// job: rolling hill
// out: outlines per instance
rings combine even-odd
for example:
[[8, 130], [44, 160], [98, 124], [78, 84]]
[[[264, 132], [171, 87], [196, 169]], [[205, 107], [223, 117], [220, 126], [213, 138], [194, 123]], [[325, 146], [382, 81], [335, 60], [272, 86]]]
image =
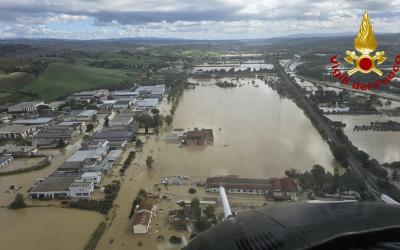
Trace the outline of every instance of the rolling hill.
[[90, 89], [114, 86], [118, 85], [125, 81], [130, 79], [126, 71], [118, 69], [112, 69], [96, 68], [81, 64], [74, 64], [54, 63], [49, 65], [45, 71], [33, 82], [23, 88], [23, 91], [37, 93], [45, 100], [49, 100], [75, 92]]

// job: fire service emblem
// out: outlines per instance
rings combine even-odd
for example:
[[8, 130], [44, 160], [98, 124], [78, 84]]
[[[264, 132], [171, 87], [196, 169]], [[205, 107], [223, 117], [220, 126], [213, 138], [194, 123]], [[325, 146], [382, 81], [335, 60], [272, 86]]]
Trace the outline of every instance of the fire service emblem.
[[380, 78], [383, 74], [382, 70], [377, 67], [379, 65], [386, 61], [385, 52], [382, 50], [374, 53], [378, 46], [370, 19], [367, 12], [364, 13], [359, 31], [354, 40], [354, 49], [357, 51], [346, 51], [345, 61], [354, 67], [343, 74], [339, 69], [340, 64], [337, 60], [338, 55], [334, 55], [330, 60], [332, 68], [331, 75], [346, 85], [351, 85], [353, 88], [363, 90], [369, 90], [373, 87], [376, 89], [380, 89], [381, 84], [386, 85], [394, 78], [400, 66], [400, 54], [396, 55], [395, 59], [395, 63], [392, 68], [392, 70], [385, 78], [376, 79], [373, 83], [369, 82], [368, 83], [362, 82], [352, 82], [349, 76], [351, 76], [358, 72], [364, 74], [374, 73]]

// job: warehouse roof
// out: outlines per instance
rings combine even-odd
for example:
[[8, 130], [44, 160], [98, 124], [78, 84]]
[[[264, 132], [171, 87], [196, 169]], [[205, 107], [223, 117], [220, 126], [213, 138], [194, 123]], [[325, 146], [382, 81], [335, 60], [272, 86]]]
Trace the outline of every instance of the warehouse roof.
[[69, 186], [76, 180], [82, 179], [81, 178], [81, 174], [79, 173], [70, 173], [54, 172], [48, 176], [45, 180], [37, 185], [30, 193], [41, 192], [46, 192], [63, 191], [67, 191], [69, 190]]
[[12, 125], [8, 125], [0, 128], [0, 133], [23, 133], [35, 127], [33, 126], [28, 126], [16, 124]]
[[31, 124], [33, 125], [46, 124], [56, 119], [53, 117], [40, 117], [42, 118], [30, 119], [19, 119], [12, 122], [14, 124]]

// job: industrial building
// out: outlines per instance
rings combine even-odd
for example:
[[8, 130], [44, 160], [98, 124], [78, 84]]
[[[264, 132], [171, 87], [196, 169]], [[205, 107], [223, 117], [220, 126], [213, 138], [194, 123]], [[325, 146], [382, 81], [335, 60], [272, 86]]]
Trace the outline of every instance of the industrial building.
[[9, 107], [8, 108], [8, 112], [13, 113], [24, 113], [33, 112], [37, 111], [37, 107], [41, 105], [45, 105], [43, 101], [33, 101], [31, 102], [24, 102], [18, 103]]
[[112, 126], [127, 126], [133, 123], [133, 114], [131, 113], [123, 113], [116, 115], [114, 118], [109, 121], [109, 125]]
[[36, 127], [34, 126], [28, 126], [16, 124], [12, 125], [7, 125], [3, 127], [0, 128], [0, 138], [11, 139], [22, 138], [26, 138], [31, 135], [36, 131]]
[[165, 93], [166, 89], [165, 84], [158, 84], [160, 85], [146, 86], [140, 86], [135, 89], [136, 92], [140, 92], [139, 93], [140, 98], [156, 98], [160, 100], [161, 100]]
[[106, 89], [100, 89], [96, 90], [88, 91], [84, 91], [77, 93], [75, 93], [68, 97], [67, 100], [85, 101], [88, 102], [95, 100], [102, 100], [107, 99], [107, 98], [110, 94], [110, 92]]
[[264, 194], [270, 191], [271, 184], [270, 180], [266, 179], [239, 178], [238, 176], [228, 176], [224, 177], [211, 177], [206, 179], [205, 186], [207, 192], [219, 192], [219, 186], [223, 186], [228, 193], [236, 193], [259, 194]]
[[136, 105], [137, 109], [139, 110], [146, 111], [151, 110], [157, 107], [158, 103], [159, 100], [156, 98], [147, 98], [145, 99], [139, 100]]

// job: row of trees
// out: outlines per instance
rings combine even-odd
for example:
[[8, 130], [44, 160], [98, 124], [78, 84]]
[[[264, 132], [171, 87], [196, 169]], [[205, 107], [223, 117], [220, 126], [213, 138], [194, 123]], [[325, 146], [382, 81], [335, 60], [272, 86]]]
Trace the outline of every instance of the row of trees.
[[313, 191], [316, 195], [323, 196], [324, 193], [333, 194], [345, 191], [355, 191], [360, 194], [362, 199], [367, 199], [369, 198], [366, 187], [363, 181], [357, 178], [349, 171], [340, 176], [336, 167], [333, 174], [325, 170], [325, 168], [320, 165], [314, 165], [310, 171], [301, 172], [298, 170], [293, 168], [285, 171], [285, 175], [289, 177], [298, 179], [299, 183], [303, 190]]
[[72, 208], [76, 208], [86, 210], [94, 211], [99, 212], [103, 214], [105, 214], [112, 208], [114, 200], [115, 200], [120, 189], [120, 181], [115, 180], [110, 184], [106, 185], [104, 191], [105, 195], [104, 199], [97, 200], [91, 199], [81, 199], [74, 201], [72, 201], [68, 202], [68, 206]]
[[[341, 162], [344, 167], [348, 167], [348, 158], [349, 154], [355, 155], [361, 162], [362, 166], [378, 178], [377, 184], [381, 188], [383, 192], [389, 195], [400, 202], [400, 192], [396, 187], [388, 182], [386, 170], [381, 167], [379, 163], [375, 159], [371, 160], [369, 159], [369, 155], [355, 147], [345, 134], [344, 134], [342, 129], [334, 127], [336, 135], [340, 141], [339, 145], [332, 142], [329, 135], [319, 120], [318, 116], [328, 124], [332, 123], [327, 117], [322, 114], [318, 107], [314, 104], [308, 105], [308, 101], [304, 94], [304, 90], [300, 86], [295, 83], [293, 78], [291, 78], [292, 84], [281, 84], [287, 82], [282, 80], [280, 84], [274, 84], [270, 87], [277, 89], [278, 93], [282, 93], [291, 97], [299, 108], [301, 108], [325, 140], [327, 140], [333, 154], [338, 161]], [[282, 67], [278, 63], [274, 63], [275, 67], [280, 70], [281, 76], [286, 79], [285, 73]]]

